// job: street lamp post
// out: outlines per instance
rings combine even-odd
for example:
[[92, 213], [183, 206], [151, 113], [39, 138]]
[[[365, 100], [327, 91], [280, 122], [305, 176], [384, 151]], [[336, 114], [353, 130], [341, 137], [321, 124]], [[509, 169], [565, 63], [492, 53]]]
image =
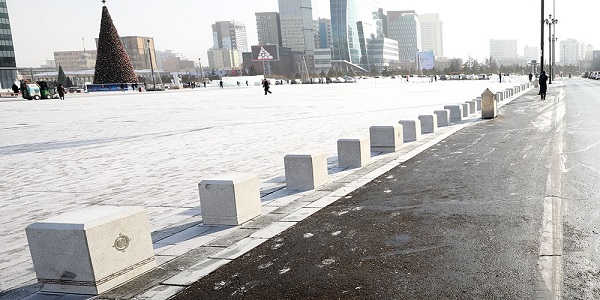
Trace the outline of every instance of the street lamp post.
[[199, 60], [199, 63], [201, 75], [201, 80], [203, 84], [205, 80], [203, 69], [203, 67], [201, 62], [201, 58], [197, 59]]
[[545, 22], [544, 15], [544, 6], [545, 0], [541, 0], [541, 41], [540, 39], [541, 47], [540, 46], [541, 51], [540, 70], [540, 75], [544, 70], [544, 26]]
[[559, 20], [552, 18], [552, 14], [550, 14], [548, 19], [545, 20], [545, 24], [547, 24], [549, 28], [549, 43], [548, 47], [549, 53], [549, 69], [550, 74], [549, 79], [549, 84], [552, 84], [553, 74], [554, 65], [553, 64], [553, 55], [552, 51], [553, 47], [552, 48], [554, 37], [552, 31], [552, 26], [556, 24]]
[[151, 50], [150, 43], [150, 39], [147, 39], [148, 47], [148, 51], [150, 63], [151, 70], [152, 84], [153, 84], [152, 87], [153, 90], [156, 90], [155, 81], [153, 65], [152, 60]]

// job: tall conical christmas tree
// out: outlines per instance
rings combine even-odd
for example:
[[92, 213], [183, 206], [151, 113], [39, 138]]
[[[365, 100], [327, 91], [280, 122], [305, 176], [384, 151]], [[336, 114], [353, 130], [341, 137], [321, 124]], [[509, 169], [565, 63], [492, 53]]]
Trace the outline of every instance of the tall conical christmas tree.
[[98, 42], [97, 57], [94, 78], [94, 84], [119, 83], [128, 83], [137, 82], [132, 63], [123, 45], [105, 4], [102, 10], [102, 14], [100, 32]]

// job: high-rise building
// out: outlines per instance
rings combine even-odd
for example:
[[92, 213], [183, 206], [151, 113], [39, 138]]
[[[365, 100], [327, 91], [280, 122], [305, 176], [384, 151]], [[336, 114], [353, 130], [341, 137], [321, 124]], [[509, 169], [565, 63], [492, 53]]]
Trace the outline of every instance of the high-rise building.
[[207, 53], [209, 64], [209, 68], [217, 70], [230, 70], [237, 69], [242, 64], [242, 60], [239, 59], [239, 55], [237, 49], [226, 48], [221, 49], [211, 49], [207, 51]]
[[425, 14], [419, 15], [419, 19], [421, 28], [421, 51], [426, 51], [434, 53], [435, 57], [444, 57], [443, 46], [443, 22], [439, 19], [439, 14], [435, 13]]
[[399, 42], [399, 55], [401, 61], [416, 61], [416, 56], [418, 51], [423, 51], [421, 37], [422, 35], [420, 22], [417, 14], [413, 9], [408, 11], [388, 11], [388, 22], [389, 38], [393, 39]]
[[248, 51], [248, 43], [246, 29], [245, 25], [236, 21], [219, 21], [212, 25], [213, 37], [213, 49], [235, 49], [238, 54], [238, 59], [234, 61], [241, 62], [242, 60], [242, 53]]
[[378, 13], [378, 17], [381, 21], [381, 29], [384, 37], [389, 37], [388, 18], [386, 13], [384, 12], [383, 8], [379, 8]]
[[282, 46], [281, 24], [280, 17], [279, 13], [275, 12], [255, 12], [258, 37], [258, 43], [261, 45], [275, 45]]
[[55, 65], [63, 68], [63, 71], [67, 72], [85, 70], [91, 70], [95, 68], [96, 61], [97, 57], [97, 50], [83, 50], [79, 51], [58, 51], [54, 52], [54, 57]]
[[537, 47], [531, 47], [526, 45], [524, 48], [524, 58], [528, 60], [528, 61], [535, 60], [539, 60], [540, 58], [539, 48]]
[[281, 31], [283, 47], [287, 47], [293, 49], [291, 50], [309, 54], [312, 54], [315, 48], [313, 23], [312, 4], [311, 0], [278, 0], [281, 25]]
[[593, 58], [594, 47], [590, 44], [589, 44], [585, 46], [585, 55], [584, 57], [586, 61], [591, 61]]
[[579, 65], [579, 61], [583, 59], [581, 56], [580, 42], [578, 40], [570, 38], [560, 42], [560, 57], [556, 57], [557, 62], [559, 60], [564, 65]]
[[368, 44], [368, 49], [370, 65], [370, 69], [380, 70], [387, 66], [399, 60], [399, 55], [398, 48], [399, 46], [398, 41], [383, 37], [370, 40]]
[[518, 63], [517, 40], [499, 40], [492, 39], [490, 42], [490, 57], [497, 62], [498, 65], [512, 65]]
[[12, 87], [17, 78], [16, 62], [12, 37], [12, 33], [10, 23], [6, 0], [0, 0], [0, 88], [7, 89]]
[[331, 26], [331, 20], [329, 19], [320, 18], [314, 21], [314, 27], [315, 47], [319, 49], [332, 48], [333, 44]]
[[381, 21], [379, 18], [379, 7], [376, 0], [330, 0], [330, 6], [333, 47], [333, 62], [336, 64], [344, 64], [362, 68], [363, 70], [367, 69], [369, 65], [367, 49], [368, 41], [378, 37], [378, 24], [381, 30]]

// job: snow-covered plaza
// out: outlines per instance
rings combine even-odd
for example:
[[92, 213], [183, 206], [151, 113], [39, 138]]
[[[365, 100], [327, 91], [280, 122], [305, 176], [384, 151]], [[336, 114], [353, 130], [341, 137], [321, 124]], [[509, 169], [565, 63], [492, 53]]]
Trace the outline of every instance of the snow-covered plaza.
[[199, 213], [198, 181], [226, 173], [254, 173], [260, 176], [262, 189], [285, 183], [283, 158], [286, 154], [310, 151], [325, 151], [331, 159], [336, 157], [337, 139], [368, 137], [370, 126], [395, 124], [400, 120], [412, 120], [423, 114], [431, 114], [445, 105], [461, 103], [477, 98], [488, 86], [499, 91], [526, 82], [525, 77], [502, 78], [509, 82], [499, 83], [493, 80], [470, 81], [404, 82], [400, 79], [373, 79], [341, 84], [271, 86], [272, 95], [264, 95], [261, 87], [200, 88], [147, 93], [127, 92], [67, 95], [65, 100], [15, 101], [0, 101], [0, 171], [0, 246], [0, 292], [36, 282], [24, 228], [35, 221], [93, 205], [114, 205], [141, 206], [147, 208], [152, 230], [158, 230]]

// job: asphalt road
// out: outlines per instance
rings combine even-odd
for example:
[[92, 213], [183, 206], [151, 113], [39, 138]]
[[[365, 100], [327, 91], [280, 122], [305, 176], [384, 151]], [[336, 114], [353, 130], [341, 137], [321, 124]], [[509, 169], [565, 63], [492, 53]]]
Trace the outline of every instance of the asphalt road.
[[563, 179], [562, 190], [564, 246], [564, 285], [565, 299], [600, 299], [600, 150], [600, 119], [598, 115], [600, 111], [600, 81], [581, 79], [566, 80], [566, 112], [564, 118], [564, 124]]
[[173, 299], [534, 299], [553, 299], [563, 296], [567, 299], [600, 299], [599, 283], [600, 209], [599, 193], [600, 161], [594, 151], [600, 144], [598, 139], [600, 98], [595, 92], [600, 87], [600, 83], [583, 79], [565, 79], [565, 87], [558, 83], [550, 87], [547, 100], [541, 101], [534, 90], [503, 107], [496, 119], [476, 122], [309, 218], [207, 276], [179, 294]]

